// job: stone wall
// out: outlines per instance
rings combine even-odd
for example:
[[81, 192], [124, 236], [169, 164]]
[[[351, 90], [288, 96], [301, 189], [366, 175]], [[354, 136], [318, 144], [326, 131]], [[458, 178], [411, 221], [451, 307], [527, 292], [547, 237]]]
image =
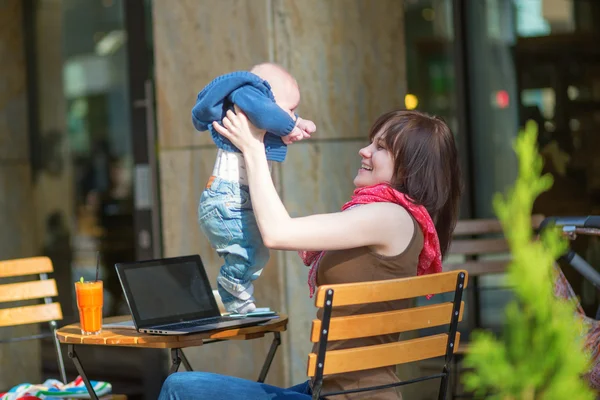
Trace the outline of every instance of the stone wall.
[[[21, 0], [0, 0], [0, 68], [0, 260], [30, 256], [35, 253], [35, 235], [32, 231], [34, 206], [32, 191], [28, 136], [27, 88], [25, 67], [26, 63], [23, 42], [23, 12]], [[38, 382], [40, 378], [40, 349], [38, 341], [7, 344], [0, 344], [0, 391], [22, 382]], [[25, 326], [13, 328], [0, 328], [0, 339], [31, 334], [35, 328]]]
[[[295, 144], [289, 150], [287, 161], [274, 169], [274, 180], [290, 213], [295, 216], [335, 211], [348, 199], [353, 189], [352, 180], [360, 164], [358, 151], [365, 143], [369, 127], [382, 112], [402, 105], [406, 87], [403, 24], [403, 1], [399, 0], [155, 0], [153, 4], [158, 128], [164, 248], [167, 256], [200, 253], [213, 283], [221, 263], [200, 231], [197, 222], [197, 203], [202, 190], [211, 173], [216, 151], [208, 134], [196, 132], [191, 123], [190, 111], [198, 91], [214, 77], [233, 70], [246, 69], [261, 61], [274, 61], [289, 69], [299, 82], [302, 97], [299, 114], [316, 122], [318, 130], [313, 139]], [[308, 270], [293, 252], [273, 251], [269, 264], [256, 284], [256, 296], [259, 306], [267, 306], [290, 315], [289, 329], [283, 336], [283, 343], [266, 382], [278, 385], [289, 385], [306, 379], [306, 362], [309, 349], [308, 331], [315, 312], [306, 284]], [[190, 362], [198, 369], [256, 379], [269, 345], [267, 339], [249, 342], [216, 344], [189, 352]]]

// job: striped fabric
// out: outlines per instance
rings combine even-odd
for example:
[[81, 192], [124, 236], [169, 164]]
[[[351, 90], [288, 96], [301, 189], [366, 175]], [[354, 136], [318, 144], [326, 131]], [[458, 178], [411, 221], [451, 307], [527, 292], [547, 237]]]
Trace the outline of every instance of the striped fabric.
[[[89, 399], [90, 397], [81, 377], [79, 376], [74, 381], [67, 384], [66, 385], [59, 381], [54, 379], [47, 379], [44, 383], [35, 385], [29, 383], [25, 383], [15, 386], [5, 393], [0, 393], [0, 400], [11, 400], [24, 399], [31, 400], [44, 399], [48, 400], [55, 399]], [[91, 380], [90, 382], [94, 390], [99, 397], [111, 393], [112, 389], [112, 385], [108, 382], [96, 381]]]

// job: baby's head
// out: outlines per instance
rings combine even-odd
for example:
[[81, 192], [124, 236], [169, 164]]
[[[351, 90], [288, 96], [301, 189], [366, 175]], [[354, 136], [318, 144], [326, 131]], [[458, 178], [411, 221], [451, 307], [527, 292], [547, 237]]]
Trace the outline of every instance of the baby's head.
[[297, 82], [291, 74], [282, 67], [273, 63], [262, 63], [253, 67], [250, 72], [251, 72], [268, 82], [271, 87], [276, 103], [293, 117], [296, 109], [300, 101], [300, 94]]

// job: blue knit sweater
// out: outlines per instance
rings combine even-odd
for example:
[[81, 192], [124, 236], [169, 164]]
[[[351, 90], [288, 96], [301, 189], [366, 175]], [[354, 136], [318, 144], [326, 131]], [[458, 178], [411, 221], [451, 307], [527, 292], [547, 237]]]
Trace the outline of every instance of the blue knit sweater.
[[295, 126], [295, 120], [280, 107], [276, 103], [269, 83], [252, 73], [245, 71], [238, 71], [217, 77], [212, 81], [198, 94], [196, 103], [192, 110], [192, 121], [195, 128], [199, 131], [209, 130], [214, 142], [218, 147], [227, 151], [240, 152], [230, 141], [216, 132], [212, 126], [213, 121], [221, 122], [226, 115], [227, 110], [232, 109], [234, 103], [247, 115], [249, 120], [257, 127], [267, 131], [264, 138], [264, 142], [267, 159], [280, 162], [285, 159], [287, 147], [280, 138], [289, 134]]

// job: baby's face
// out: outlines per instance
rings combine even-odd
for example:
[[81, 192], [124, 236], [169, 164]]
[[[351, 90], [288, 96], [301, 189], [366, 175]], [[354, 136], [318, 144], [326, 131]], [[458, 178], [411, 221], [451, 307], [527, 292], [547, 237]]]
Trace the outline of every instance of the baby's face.
[[270, 63], [263, 63], [252, 68], [251, 72], [252, 72], [268, 82], [271, 87], [276, 103], [292, 117], [295, 119], [295, 111], [300, 101], [300, 94], [297, 82], [289, 72], [277, 65]]
[[295, 119], [295, 111], [299, 104], [300, 100], [300, 93], [297, 85], [295, 81], [291, 80], [287, 82], [269, 82], [271, 86], [275, 98], [275, 102], [293, 118]]

